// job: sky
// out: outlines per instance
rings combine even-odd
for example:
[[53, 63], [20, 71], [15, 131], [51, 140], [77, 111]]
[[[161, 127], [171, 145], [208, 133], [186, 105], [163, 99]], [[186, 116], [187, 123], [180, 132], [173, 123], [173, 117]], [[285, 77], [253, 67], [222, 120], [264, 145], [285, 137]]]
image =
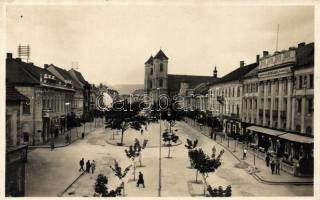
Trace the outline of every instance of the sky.
[[155, 55], [161, 48], [169, 58], [168, 70], [169, 74], [212, 75], [214, 67], [216, 66], [220, 77], [239, 67], [239, 61], [244, 60], [246, 64], [254, 63], [257, 53], [261, 55], [264, 49], [272, 53], [276, 50], [277, 27], [279, 23], [278, 50], [283, 50], [302, 42], [310, 43], [314, 41], [314, 8], [310, 6], [226, 6], [195, 4], [117, 4], [95, 5], [37, 5], [8, 5], [6, 11], [6, 52], [12, 52], [16, 58], [18, 44], [31, 46], [31, 62], [38, 66], [51, 63], [68, 70], [72, 67], [72, 62], [78, 62], [79, 70], [89, 82], [97, 84], [101, 82], [111, 85], [120, 84], [144, 84], [144, 63], [151, 55]]

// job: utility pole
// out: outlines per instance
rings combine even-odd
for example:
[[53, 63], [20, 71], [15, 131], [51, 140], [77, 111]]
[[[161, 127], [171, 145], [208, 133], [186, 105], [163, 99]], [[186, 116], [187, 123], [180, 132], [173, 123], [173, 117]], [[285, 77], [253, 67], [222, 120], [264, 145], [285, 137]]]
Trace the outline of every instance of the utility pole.
[[[159, 176], [158, 191], [158, 197], [161, 197], [161, 121], [162, 115], [161, 117], [160, 103], [160, 99], [158, 98], [160, 117], [160, 123], [159, 121], [160, 125], [159, 138]], [[160, 90], [158, 87], [158, 97], [160, 96]]]

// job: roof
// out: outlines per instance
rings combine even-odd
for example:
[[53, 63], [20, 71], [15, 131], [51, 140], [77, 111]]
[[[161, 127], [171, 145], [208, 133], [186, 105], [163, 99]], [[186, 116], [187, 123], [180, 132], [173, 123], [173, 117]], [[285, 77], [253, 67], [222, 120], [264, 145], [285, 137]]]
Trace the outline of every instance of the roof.
[[295, 66], [297, 67], [301, 67], [305, 66], [314, 65], [314, 43], [310, 43], [302, 46], [299, 46], [296, 50], [296, 54], [297, 62]]
[[253, 131], [262, 133], [274, 136], [279, 136], [284, 134], [287, 132], [284, 132], [272, 129], [262, 127], [256, 126], [251, 126], [247, 128], [247, 130], [251, 130]]
[[258, 75], [259, 67], [258, 65], [257, 67], [256, 67], [249, 72], [245, 75], [244, 74], [243, 79], [246, 78], [250, 78], [254, 77]]
[[7, 80], [6, 83], [6, 101], [28, 101], [29, 99], [29, 98], [25, 96], [15, 89], [13, 84]]
[[314, 139], [313, 138], [300, 135], [297, 134], [287, 133], [283, 135], [280, 135], [279, 138], [285, 139], [291, 141], [301, 143], [311, 144], [314, 143]]
[[83, 89], [83, 87], [77, 82], [78, 81], [74, 79], [66, 70], [56, 66], [52, 64], [49, 65], [53, 67], [54, 67], [62, 77], [66, 80], [72, 81], [72, 83], [74, 87], [74, 88], [79, 89]]
[[201, 83], [197, 85], [193, 88], [194, 92], [194, 94], [200, 94], [204, 95], [208, 93], [209, 87], [209, 82], [204, 82], [202, 83]]
[[153, 56], [149, 56], [151, 57], [144, 63], [147, 64], [152, 64], [153, 62]]
[[18, 59], [7, 59], [6, 62], [6, 77], [8, 81], [15, 85], [39, 85], [40, 83], [40, 75], [45, 73], [47, 74], [54, 75], [51, 73], [47, 70], [43, 68], [38, 67], [31, 63], [26, 63]]
[[89, 82], [85, 80], [82, 74], [80, 74], [82, 73], [72, 68], [72, 69], [68, 71], [71, 71], [72, 70], [75, 74], [79, 81], [84, 84], [89, 84]]
[[221, 78], [219, 80], [212, 84], [211, 85], [219, 83], [231, 82], [232, 81], [237, 81], [239, 80], [247, 74], [252, 70], [258, 66], [258, 63], [254, 63], [241, 67], [239, 67], [234, 70]]
[[158, 53], [155, 55], [154, 59], [166, 60], [170, 59], [164, 54], [164, 52], [160, 49]]
[[171, 91], [179, 91], [180, 89], [180, 84], [183, 82], [185, 82], [189, 84], [189, 88], [193, 88], [199, 84], [205, 82], [212, 83], [217, 79], [212, 76], [202, 76], [184, 75], [178, 75], [168, 74], [168, 89]]

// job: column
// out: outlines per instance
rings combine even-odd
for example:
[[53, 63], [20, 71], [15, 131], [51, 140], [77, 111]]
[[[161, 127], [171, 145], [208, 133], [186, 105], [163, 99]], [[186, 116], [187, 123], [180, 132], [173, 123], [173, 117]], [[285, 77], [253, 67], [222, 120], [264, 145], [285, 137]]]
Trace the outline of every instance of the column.
[[281, 121], [282, 123], [281, 117], [281, 113], [283, 110], [283, 93], [282, 89], [283, 91], [283, 86], [282, 79], [277, 80], [279, 81], [279, 88], [278, 92], [279, 90], [278, 99], [278, 120], [277, 129], [281, 129]]
[[250, 109], [249, 105], [249, 101], [250, 101], [248, 97], [246, 100], [246, 122], [249, 122], [249, 109]]
[[263, 110], [263, 126], [266, 126], [267, 125], [266, 116], [267, 100], [267, 91], [268, 93], [267, 88], [267, 81], [264, 81], [264, 95]]
[[257, 106], [256, 113], [257, 117], [256, 115], [257, 123], [258, 124], [260, 124], [260, 119], [259, 114], [260, 104], [261, 98], [260, 97], [261, 91], [261, 87], [259, 82], [258, 81], [258, 85], [257, 100]]
[[290, 117], [291, 117], [291, 130], [295, 130], [295, 119], [294, 121], [295, 117], [295, 111], [296, 113], [295, 109], [296, 103], [296, 98], [292, 98], [292, 100], [291, 105], [292, 103], [291, 109], [292, 113]]
[[273, 117], [274, 103], [275, 99], [274, 101], [275, 94], [274, 90], [275, 86], [275, 80], [271, 80], [270, 85], [271, 83], [271, 99], [270, 114], [270, 127], [273, 127]]
[[303, 96], [301, 102], [301, 133], [305, 133], [306, 132], [305, 129], [305, 115], [306, 105], [305, 107], [306, 103], [306, 98], [307, 97]]
[[254, 98], [251, 98], [251, 123], [255, 122], [254, 121], [254, 106], [255, 108]]
[[291, 120], [291, 104], [292, 88], [292, 77], [288, 77], [287, 82], [288, 86], [287, 84], [287, 110], [286, 125], [286, 129], [289, 130], [290, 130]]

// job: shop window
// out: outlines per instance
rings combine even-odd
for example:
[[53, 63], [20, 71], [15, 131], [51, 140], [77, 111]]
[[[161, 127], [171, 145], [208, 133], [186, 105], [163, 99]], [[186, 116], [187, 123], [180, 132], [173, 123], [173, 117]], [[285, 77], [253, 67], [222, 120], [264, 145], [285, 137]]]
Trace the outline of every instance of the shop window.
[[313, 113], [313, 104], [314, 106], [313, 102], [313, 98], [309, 98], [311, 99], [307, 99], [308, 111], [309, 115], [311, 113]]
[[30, 102], [26, 102], [28, 101], [22, 103], [22, 110], [23, 114], [30, 114]]
[[237, 87], [237, 97], [240, 97], [240, 87]]

